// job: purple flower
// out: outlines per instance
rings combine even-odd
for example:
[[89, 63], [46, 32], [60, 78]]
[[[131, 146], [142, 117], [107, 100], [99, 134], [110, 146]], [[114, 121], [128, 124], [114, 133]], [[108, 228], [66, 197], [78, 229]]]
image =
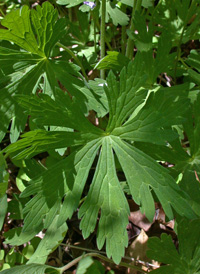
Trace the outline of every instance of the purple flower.
[[84, 1], [83, 3], [88, 6], [92, 9], [94, 9], [96, 5], [94, 2]]

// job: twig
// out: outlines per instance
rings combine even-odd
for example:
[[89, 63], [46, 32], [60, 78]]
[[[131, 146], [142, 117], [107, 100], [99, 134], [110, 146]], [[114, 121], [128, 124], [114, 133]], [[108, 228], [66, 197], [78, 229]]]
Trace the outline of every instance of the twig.
[[[108, 259], [108, 258], [98, 253], [88, 253], [78, 257], [71, 262], [59, 269], [60, 272], [62, 273], [70, 268], [76, 264], [82, 259], [88, 256], [95, 257], [96, 257], [110, 263], [111, 263], [115, 264], [114, 263], [112, 259]], [[120, 266], [124, 266], [125, 267], [134, 269], [144, 273], [149, 273], [146, 271], [141, 269], [141, 268], [134, 265], [127, 264], [127, 263], [122, 262], [118, 265]]]
[[[102, 251], [99, 251], [86, 248], [72, 245], [61, 244], [62, 246], [66, 246], [70, 248], [86, 251], [87, 252], [92, 252], [87, 254], [99, 254], [99, 255], [103, 254], [106, 255], [106, 252]], [[141, 264], [144, 266], [149, 266], [157, 268], [159, 268], [159, 267], [148, 262], [142, 261], [143, 260], [138, 260], [134, 258], [126, 256], [123, 257], [123, 258], [130, 261], [131, 262], [133, 262]], [[129, 264], [122, 262], [118, 265], [121, 266], [132, 267]], [[106, 256], [106, 258], [110, 262], [115, 264], [110, 258], [109, 260]], [[104, 257], [105, 259], [105, 256], [102, 255]], [[121, 265], [124, 264], [126, 265]], [[135, 267], [137, 267], [136, 265]], [[141, 269], [140, 270], [141, 272]]]

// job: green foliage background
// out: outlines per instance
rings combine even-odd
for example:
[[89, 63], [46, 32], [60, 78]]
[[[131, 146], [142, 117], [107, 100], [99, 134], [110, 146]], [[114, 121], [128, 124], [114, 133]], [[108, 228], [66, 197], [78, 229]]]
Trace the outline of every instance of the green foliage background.
[[[97, 225], [97, 246], [99, 250], [105, 246], [107, 257], [119, 264], [129, 243], [126, 228], [130, 211], [126, 195], [118, 175], [122, 172], [132, 198], [149, 220], [153, 220], [155, 213], [155, 200], [160, 202], [168, 219], [177, 218], [179, 245], [179, 255], [174, 247], [170, 236], [162, 235], [160, 239], [150, 238], [148, 256], [169, 265], [154, 271], [160, 273], [199, 273], [199, 244], [195, 239], [199, 239], [198, 230], [200, 211], [200, 189], [199, 185], [200, 171], [200, 103], [199, 86], [200, 58], [198, 49], [191, 49], [188, 54], [184, 49], [192, 39], [199, 45], [200, 34], [199, 29], [200, 12], [199, 1], [149, 1], [119, 1], [106, 1], [106, 30], [105, 41], [109, 50], [106, 56], [98, 62], [99, 46], [96, 39], [100, 38], [96, 32], [102, 14], [101, 1], [97, 1], [95, 9], [91, 9], [81, 1], [46, 1], [32, 9], [25, 5], [18, 9], [12, 9], [1, 21], [0, 40], [0, 102], [0, 136], [2, 153], [0, 155], [0, 202], [1, 212], [0, 225], [2, 229], [5, 215], [11, 211], [13, 218], [24, 222], [23, 227], [14, 228], [4, 233], [5, 243], [14, 246], [19, 246], [35, 239], [35, 235], [45, 230], [45, 237], [33, 249], [31, 256], [26, 256], [26, 261], [16, 262], [21, 265], [1, 273], [64, 273], [65, 267], [55, 268], [45, 265], [48, 255], [60, 245], [68, 231], [67, 222], [77, 209], [83, 238], [88, 238]], [[11, 210], [12, 203], [7, 203], [8, 174], [6, 161], [7, 157], [19, 168], [16, 184], [20, 194], [15, 194], [15, 201], [19, 211]], [[127, 49], [124, 53], [119, 41], [116, 48], [110, 47], [120, 27], [122, 43], [127, 30]], [[106, 79], [95, 78], [88, 81], [86, 72], [93, 68], [106, 71]], [[41, 153], [49, 153], [45, 164], [39, 163], [37, 156]], [[98, 123], [91, 123], [87, 117], [92, 110]], [[77, 20], [73, 21], [71, 11], [72, 6], [77, 14]], [[169, 168], [164, 167], [159, 163], [171, 163], [173, 167]], [[69, 13], [63, 15], [65, 5], [69, 9]], [[191, 234], [192, 240], [183, 240]], [[89, 267], [96, 262], [87, 261]], [[94, 170], [94, 176], [90, 176], [90, 170]], [[132, 59], [134, 47], [137, 51]], [[68, 49], [76, 43], [76, 48]], [[194, 251], [187, 254], [186, 249]]]

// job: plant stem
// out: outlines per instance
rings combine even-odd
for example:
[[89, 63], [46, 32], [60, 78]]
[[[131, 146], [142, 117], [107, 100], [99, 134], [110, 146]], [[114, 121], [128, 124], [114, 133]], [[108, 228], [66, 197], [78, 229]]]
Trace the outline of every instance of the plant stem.
[[5, 14], [1, 8], [0, 7], [0, 12], [2, 17], [5, 17]]
[[94, 34], [94, 52], [97, 53], [96, 40], [96, 23], [95, 16], [94, 12], [91, 12], [92, 18], [93, 16], [94, 23], [92, 24], [94, 24], [93, 28]]
[[[105, 42], [109, 50], [112, 51], [113, 50], [111, 45], [110, 44], [106, 35], [105, 33]], [[96, 25], [99, 31], [100, 31], [100, 25], [98, 21], [96, 21]]]
[[[134, 32], [135, 28], [133, 21], [135, 14], [136, 11], [140, 11], [142, 2], [142, 0], [134, 0], [133, 8], [132, 13], [131, 20], [130, 31]], [[133, 57], [134, 46], [134, 42], [129, 36], [128, 40], [126, 52], [126, 57], [128, 57], [130, 59], [134, 58]]]
[[[106, 257], [100, 254], [96, 253], [88, 253], [78, 257], [71, 262], [64, 266], [58, 269], [60, 272], [61, 273], [62, 273], [78, 263], [80, 260], [88, 256], [95, 257], [96, 257], [110, 263], [116, 264], [112, 261], [114, 260], [109, 259]], [[148, 272], [141, 269], [141, 268], [134, 265], [129, 264], [121, 262], [119, 265], [119, 266], [123, 266], [129, 268], [131, 268], [144, 273], [148, 273]]]
[[[122, 26], [121, 41], [121, 52], [124, 56], [125, 55], [126, 47], [125, 49], [126, 41], [126, 26]], [[126, 7], [123, 3], [122, 8], [122, 12], [126, 13]]]
[[73, 57], [77, 64], [78, 65], [79, 65], [84, 76], [87, 82], [88, 82], [88, 78], [84, 68], [82, 64], [78, 58], [70, 49], [59, 42], [57, 42], [56, 45], [63, 48], [64, 49]]
[[[101, 26], [100, 35], [101, 35], [100, 39], [101, 51], [100, 57], [102, 60], [105, 56], [105, 25], [106, 9], [106, 0], [102, 0], [101, 9]], [[105, 70], [100, 70], [100, 77], [103, 79], [105, 79]]]
[[73, 20], [72, 12], [72, 8], [69, 8], [68, 10], [68, 14], [70, 22], [74, 21]]

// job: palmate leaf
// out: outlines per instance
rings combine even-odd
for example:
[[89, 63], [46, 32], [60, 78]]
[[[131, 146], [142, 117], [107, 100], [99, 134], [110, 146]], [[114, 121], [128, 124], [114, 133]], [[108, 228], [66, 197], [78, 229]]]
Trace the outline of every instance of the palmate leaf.
[[149, 250], [147, 252], [148, 257], [157, 261], [167, 264], [167, 266], [162, 266], [158, 269], [151, 272], [153, 273], [160, 274], [170, 273], [175, 274], [177, 273], [182, 274], [188, 273], [189, 274], [199, 273], [200, 269], [200, 232], [199, 227], [200, 223], [200, 219], [196, 219], [189, 221], [186, 219], [180, 219], [179, 217], [178, 224], [179, 253], [176, 249], [173, 243], [170, 235], [164, 234], [161, 235], [161, 239], [153, 237], [148, 240], [148, 246]]
[[[64, 61], [54, 60], [50, 54], [57, 41], [66, 33], [65, 29], [66, 23], [64, 18], [58, 20], [58, 12], [50, 3], [46, 2], [41, 6], [37, 5], [36, 10], [30, 10], [26, 5], [19, 10], [12, 11], [2, 20], [2, 24], [6, 29], [0, 29], [0, 35], [1, 39], [11, 41], [22, 49], [16, 50], [0, 47], [0, 59], [2, 63], [2, 70], [4, 74], [5, 83], [0, 90], [0, 101], [1, 99], [0, 113], [3, 118], [0, 123], [1, 135], [1, 140], [6, 132], [11, 119], [12, 119], [11, 134], [11, 141], [14, 142], [18, 138], [19, 134], [24, 128], [26, 121], [26, 115], [24, 115], [20, 107], [13, 97], [14, 94], [28, 94], [35, 93], [42, 78], [44, 81], [43, 92], [53, 96], [56, 87], [59, 88], [57, 81], [59, 73], [61, 80], [65, 78], [63, 85], [71, 90], [71, 94], [75, 93], [79, 93], [76, 86], [83, 86], [82, 81], [75, 78], [74, 76], [79, 76], [78, 72], [79, 68]], [[11, 67], [15, 70], [10, 74], [9, 67]], [[62, 76], [64, 72], [65, 77]]]
[[[187, 137], [188, 137], [189, 145], [185, 150], [182, 146], [179, 140], [176, 140], [169, 142], [168, 146], [161, 147], [156, 145], [152, 145], [151, 148], [148, 144], [142, 143], [137, 143], [135, 144], [137, 148], [148, 154], [155, 159], [161, 161], [165, 161], [170, 163], [174, 165], [174, 166], [171, 170], [172, 175], [176, 178], [180, 173], [183, 179], [179, 180], [180, 188], [184, 190], [190, 197], [188, 201], [190, 202], [193, 209], [199, 216], [200, 208], [200, 202], [199, 198], [200, 192], [200, 188], [198, 178], [200, 178], [200, 170], [199, 166], [200, 162], [199, 160], [200, 154], [200, 145], [199, 141], [200, 127], [200, 113], [199, 109], [200, 97], [198, 94], [195, 101], [189, 105], [187, 115], [188, 120], [183, 123], [183, 128]], [[190, 182], [190, 184], [187, 183]]]
[[155, 212], [155, 208], [151, 192], [151, 188], [153, 190], [162, 204], [164, 210], [167, 216], [171, 219], [173, 218], [173, 213], [171, 207], [175, 208], [178, 213], [181, 215], [185, 207], [186, 211], [185, 212], [189, 218], [193, 215], [192, 210], [187, 210], [188, 206], [187, 206], [179, 188], [165, 169], [158, 165], [154, 162], [152, 162], [152, 158], [144, 154], [140, 151], [121, 140], [119, 138], [113, 137], [114, 141], [113, 146], [126, 177], [128, 182], [131, 193], [135, 202], [141, 205], [141, 209], [146, 215], [149, 220], [153, 219]]
[[22, 197], [26, 197], [37, 194], [25, 207], [24, 212], [26, 215], [25, 220], [24, 231], [30, 231], [35, 228], [40, 229], [43, 222], [43, 216], [47, 216], [44, 225], [47, 228], [50, 224], [48, 218], [52, 219], [60, 209], [61, 200], [65, 196], [65, 200], [59, 217], [58, 223], [63, 224], [62, 218], [63, 220], [62, 211], [64, 214], [64, 222], [69, 216], [70, 219], [73, 213], [77, 208], [89, 171], [95, 157], [97, 151], [100, 144], [100, 140], [95, 140], [90, 142], [81, 149], [75, 152], [65, 159], [59, 162], [50, 169], [46, 171], [41, 175], [35, 178], [25, 190], [22, 194]]
[[[39, 231], [42, 227], [48, 228], [55, 216], [59, 213], [57, 227], [62, 226], [65, 221], [71, 217], [73, 213], [78, 207], [89, 172], [97, 155], [99, 157], [91, 185], [88, 194], [79, 211], [79, 215], [84, 237], [88, 237], [95, 228], [98, 215], [101, 211], [97, 235], [97, 242], [99, 249], [106, 243], [107, 254], [118, 264], [124, 253], [124, 248], [128, 243], [126, 228], [129, 211], [127, 202], [118, 179], [115, 166], [114, 155], [117, 157], [127, 180], [133, 198], [150, 220], [154, 217], [155, 208], [152, 191], [156, 194], [169, 218], [173, 218], [173, 210], [189, 218], [196, 217], [187, 201], [188, 196], [183, 192], [164, 168], [142, 151], [133, 147], [132, 142], [141, 140], [147, 142], [149, 138], [151, 143], [160, 144], [177, 137], [171, 129], [172, 125], [183, 122], [182, 116], [188, 108], [181, 98], [185, 99], [183, 87], [177, 88], [156, 89], [150, 92], [142, 87], [145, 85], [145, 77], [141, 78], [143, 65], [136, 60], [121, 71], [119, 83], [113, 73], [109, 74], [105, 91], [108, 99], [109, 115], [109, 120], [106, 130], [104, 131], [90, 124], [79, 109], [79, 105], [67, 95], [56, 89], [54, 100], [45, 95], [33, 96], [30, 101], [26, 96], [17, 99], [38, 125], [48, 126], [52, 124], [70, 128], [75, 131], [67, 132], [50, 132], [43, 130], [29, 131], [22, 139], [6, 148], [6, 152], [14, 155], [16, 159], [33, 156], [40, 151], [46, 151], [58, 147], [76, 146], [74, 152], [31, 180], [29, 186], [22, 192], [21, 197], [33, 196], [24, 209], [25, 218], [23, 232]], [[57, 142], [52, 138], [54, 134], [59, 137]], [[160, 134], [157, 138], [155, 132]], [[181, 89], [183, 95], [179, 94]], [[59, 111], [58, 118], [55, 117]]]
[[[188, 99], [184, 96], [180, 95], [179, 88], [172, 88], [160, 89], [155, 92], [150, 94], [146, 103], [142, 110], [138, 112], [138, 114], [132, 118], [131, 118], [120, 127], [116, 127], [111, 133], [111, 134], [119, 136], [124, 139], [134, 141], [140, 141], [153, 143], [160, 144], [164, 144], [168, 141], [174, 140], [178, 135], [170, 129], [168, 127], [174, 124], [179, 124], [184, 121], [183, 115], [188, 105]], [[177, 102], [177, 97], [179, 99]]]

